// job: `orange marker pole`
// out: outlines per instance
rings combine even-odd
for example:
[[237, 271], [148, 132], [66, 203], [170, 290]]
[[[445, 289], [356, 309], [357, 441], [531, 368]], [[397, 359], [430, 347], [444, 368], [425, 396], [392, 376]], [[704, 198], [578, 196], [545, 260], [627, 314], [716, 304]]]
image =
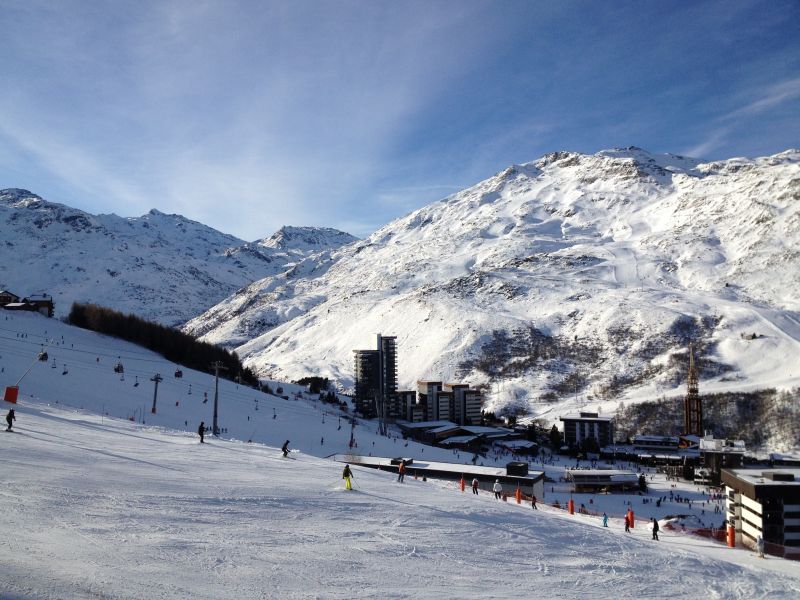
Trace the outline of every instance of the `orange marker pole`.
[[463, 493], [465, 490], [465, 480], [463, 476], [462, 477], [460, 481], [460, 488]]
[[569, 498], [571, 499], [568, 502], [568, 511], [570, 515], [574, 515], [574, 503], [573, 499]]
[[517, 504], [521, 504], [521, 490], [519, 486], [518, 486], [515, 493], [516, 500]]

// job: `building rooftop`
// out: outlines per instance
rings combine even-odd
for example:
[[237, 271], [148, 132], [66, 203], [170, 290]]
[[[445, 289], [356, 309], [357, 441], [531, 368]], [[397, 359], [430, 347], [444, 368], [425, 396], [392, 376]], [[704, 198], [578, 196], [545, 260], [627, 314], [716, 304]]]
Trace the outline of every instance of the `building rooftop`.
[[[601, 416], [596, 413], [584, 413], [580, 414], [569, 414], [558, 418], [562, 421], [571, 420], [594, 421], [605, 422], [609, 422], [613, 420], [613, 416]], [[583, 416], [585, 415], [591, 415], [589, 416]]]
[[429, 433], [435, 433], [433, 434], [444, 433], [459, 429], [458, 425], [451, 423], [449, 424], [440, 426], [429, 430]]
[[448, 426], [453, 427], [459, 427], [451, 421], [441, 420], [436, 421], [414, 422], [398, 421], [398, 425], [405, 429], [431, 429]]
[[[800, 486], [800, 468], [782, 468], [769, 469], [767, 468], [737, 469], [723, 469], [739, 479], [755, 486], [761, 485], [774, 486]], [[771, 477], [779, 477], [775, 480]]]
[[[506, 466], [476, 466], [469, 464], [465, 464], [422, 461], [415, 458], [411, 464], [407, 464], [407, 475], [416, 470], [422, 472], [427, 470], [457, 474], [474, 477], [497, 478], [510, 478], [536, 480], [545, 474], [541, 471], [529, 471], [527, 476], [508, 476]], [[363, 456], [341, 455], [335, 455], [334, 460], [355, 465], [365, 465], [377, 467], [396, 467], [392, 462], [393, 458]]]
[[628, 482], [638, 483], [638, 476], [635, 472], [609, 469], [567, 469], [566, 474], [567, 478], [578, 479], [606, 479], [619, 482], [623, 481]]
[[715, 439], [711, 436], [700, 439], [699, 446], [700, 450], [707, 452], [744, 453], [746, 450], [744, 441], [738, 440], [734, 441], [730, 441], [723, 439]]
[[479, 439], [482, 436], [470, 435], [463, 436], [453, 436], [446, 439], [438, 443], [443, 446], [455, 444], [468, 444]]
[[645, 435], [637, 435], [632, 438], [635, 445], [638, 442], [652, 442], [667, 443], [677, 445], [679, 442], [679, 438], [674, 436], [667, 436]]
[[538, 446], [538, 443], [528, 440], [506, 440], [499, 442], [495, 442], [500, 445], [507, 448], [530, 448]]
[[515, 433], [512, 429], [494, 427], [482, 426], [462, 426], [461, 429], [468, 432], [472, 434], [478, 435], [482, 434], [484, 435], [501, 434], [505, 435]]

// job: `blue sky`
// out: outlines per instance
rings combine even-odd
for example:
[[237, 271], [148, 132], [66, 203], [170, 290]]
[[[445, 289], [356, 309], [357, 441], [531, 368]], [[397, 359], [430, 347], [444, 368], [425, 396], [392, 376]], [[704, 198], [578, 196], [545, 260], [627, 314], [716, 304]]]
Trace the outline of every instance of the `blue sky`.
[[485, 178], [511, 164], [531, 161], [552, 150], [596, 151], [630, 145], [710, 159], [773, 154], [800, 144], [800, 2], [793, 0], [741, 1], [473, 1], [269, 1], [200, 0], [74, 1], [0, 0], [0, 187], [23, 187], [49, 199], [91, 212], [138, 216], [152, 208], [181, 214], [247, 240], [265, 237], [283, 225], [333, 226], [363, 237], [391, 220]]

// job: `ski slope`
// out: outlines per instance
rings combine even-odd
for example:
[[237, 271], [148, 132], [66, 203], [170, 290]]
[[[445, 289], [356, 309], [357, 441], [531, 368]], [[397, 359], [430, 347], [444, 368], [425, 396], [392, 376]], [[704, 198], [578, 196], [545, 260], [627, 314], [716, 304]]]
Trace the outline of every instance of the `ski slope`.
[[[252, 406], [254, 392], [220, 381], [220, 423], [229, 433], [201, 445], [194, 431], [200, 419], [211, 422], [211, 402], [201, 403], [210, 376], [185, 369], [180, 381], [169, 375], [173, 365], [140, 348], [35, 315], [0, 313], [0, 385], [10, 385], [31, 367], [22, 380], [14, 433], [0, 433], [3, 456], [3, 522], [6, 535], [0, 550], [0, 599], [118, 598], [156, 600], [170, 598], [246, 599], [255, 598], [442, 598], [535, 596], [553, 598], [640, 598], [644, 597], [795, 598], [800, 594], [799, 564], [775, 558], [757, 559], [751, 551], [664, 529], [655, 543], [643, 522], [626, 535], [621, 522], [626, 496], [594, 496], [594, 506], [610, 515], [610, 528], [603, 529], [599, 517], [567, 514], [544, 503], [564, 499], [563, 490], [547, 491], [536, 512], [527, 505], [496, 501], [490, 493], [461, 493], [453, 483], [408, 479], [399, 485], [392, 474], [355, 467], [355, 491], [343, 490], [340, 464], [323, 457], [345, 449], [350, 426], [338, 428], [339, 418], [308, 400], [286, 400], [260, 393], [258, 412]], [[355, 430], [359, 453], [467, 462], [468, 456], [375, 434], [370, 423], [359, 423]], [[152, 401], [153, 386], [145, 377], [155, 369], [163, 373], [157, 414], [145, 413], [145, 423], [127, 420], [129, 413]], [[670, 504], [636, 514], [663, 518], [677, 509]], [[287, 437], [298, 450], [285, 459], [277, 448]], [[111, 369], [118, 356], [126, 365], [124, 382]], [[41, 364], [34, 356], [46, 342], [51, 361]], [[564, 466], [542, 466], [555, 478]], [[507, 458], [496, 454], [486, 462], [503, 465]], [[246, 443], [251, 425], [257, 432], [255, 443]], [[666, 483], [655, 481], [655, 494], [667, 490]], [[191, 382], [196, 387], [191, 397], [182, 394]]]
[[641, 527], [626, 535], [617, 523], [604, 531], [597, 518], [567, 515], [546, 506], [535, 512], [526, 505], [498, 502], [489, 494], [462, 494], [453, 486], [410, 479], [399, 485], [392, 474], [355, 468], [355, 491], [343, 490], [340, 465], [299, 452], [284, 460], [275, 447], [222, 440], [200, 445], [195, 436], [33, 403], [23, 408], [15, 432], [2, 434], [4, 462], [3, 510], [6, 535], [0, 554], [0, 597], [17, 599], [96, 598], [164, 599], [169, 598], [247, 599], [252, 598], [441, 598], [496, 597], [637, 598], [698, 597], [725, 598], [796, 598], [800, 591], [800, 568], [782, 559], [759, 560], [750, 552], [663, 531], [660, 543], [649, 540], [650, 532]]

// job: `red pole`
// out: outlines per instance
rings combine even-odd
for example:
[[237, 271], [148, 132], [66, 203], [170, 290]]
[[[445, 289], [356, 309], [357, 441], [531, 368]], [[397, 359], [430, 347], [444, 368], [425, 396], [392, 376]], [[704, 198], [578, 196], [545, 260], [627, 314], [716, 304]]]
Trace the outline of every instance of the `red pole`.
[[574, 515], [574, 502], [572, 498], [570, 498], [568, 502], [568, 511], [570, 515]]
[[519, 486], [518, 486], [515, 493], [516, 500], [517, 504], [521, 504], [521, 490]]
[[463, 493], [465, 490], [465, 480], [462, 474], [462, 477], [460, 481], [460, 488]]
[[734, 527], [729, 525], [727, 531], [727, 545], [732, 548], [736, 547], [735, 546], [735, 529]]
[[629, 518], [630, 528], [633, 529], [634, 527], [634, 513], [632, 509], [629, 509]]

